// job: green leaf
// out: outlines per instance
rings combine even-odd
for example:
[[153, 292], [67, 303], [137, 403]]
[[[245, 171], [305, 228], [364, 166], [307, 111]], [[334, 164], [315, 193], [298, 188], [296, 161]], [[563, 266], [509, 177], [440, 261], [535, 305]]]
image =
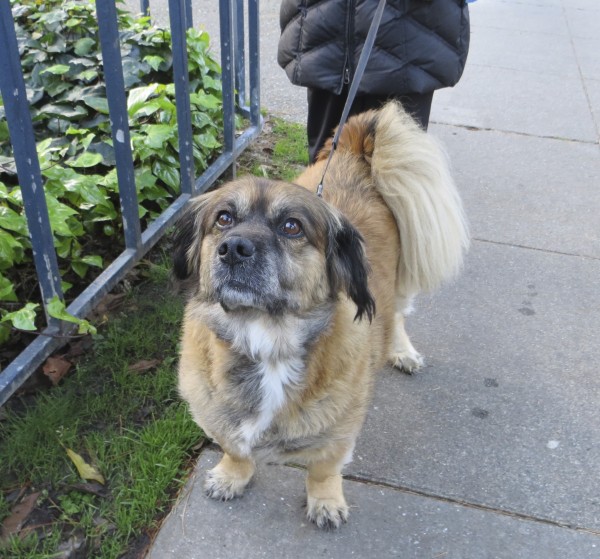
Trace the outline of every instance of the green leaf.
[[65, 189], [70, 193], [80, 197], [87, 203], [96, 206], [101, 206], [108, 205], [112, 206], [111, 202], [107, 199], [106, 194], [97, 184], [97, 175], [83, 175], [76, 173], [73, 176], [64, 182]]
[[10, 208], [5, 206], [0, 206], [0, 227], [16, 232], [22, 235], [28, 235], [28, 230], [25, 216], [19, 214]]
[[73, 284], [63, 279], [61, 279], [61, 287], [63, 294], [68, 292], [73, 286]]
[[66, 73], [70, 70], [70, 66], [62, 64], [58, 64], [51, 66], [41, 71], [40, 74], [44, 74], [49, 73], [55, 75], [62, 75]]
[[75, 161], [67, 161], [67, 164], [72, 167], [81, 167], [86, 168], [93, 167], [101, 163], [103, 158], [101, 154], [97, 153], [85, 152], [78, 157]]
[[67, 311], [65, 305], [64, 301], [60, 300], [58, 296], [54, 296], [48, 303], [46, 308], [49, 315], [57, 319], [77, 324], [79, 326], [78, 331], [79, 334], [88, 334], [86, 333], [96, 334], [96, 328], [86, 320], [74, 316]]
[[3, 344], [7, 342], [10, 338], [11, 331], [11, 327], [9, 323], [7, 322], [4, 323], [0, 322], [0, 344]]
[[136, 168], [135, 179], [136, 184], [141, 191], [145, 188], [152, 187], [156, 184], [157, 178], [153, 174], [151, 170], [148, 167]]
[[82, 20], [78, 18], [70, 18], [66, 21], [65, 26], [71, 28], [71, 27], [75, 27], [83, 22], [82, 21]]
[[96, 44], [96, 42], [93, 38], [85, 37], [75, 42], [74, 51], [78, 56], [84, 56], [89, 54], [89, 53]]
[[74, 226], [73, 220], [69, 220], [70, 217], [76, 215], [77, 211], [60, 202], [55, 198], [47, 194], [46, 199], [50, 221], [53, 231], [57, 234], [69, 237], [77, 236], [78, 232]]
[[90, 107], [100, 113], [104, 114], [108, 114], [109, 112], [107, 99], [103, 97], [84, 97], [83, 102]]
[[89, 266], [83, 262], [79, 260], [77, 261], [73, 260], [72, 262], [71, 260], [71, 267], [74, 272], [81, 278], [84, 278], [87, 273], [88, 269]]
[[8, 125], [6, 121], [7, 120], [0, 120], [0, 142], [3, 142], [9, 139], [9, 134]]
[[0, 274], [0, 301], [17, 302], [18, 300], [17, 296], [14, 290], [14, 286], [12, 282], [6, 277]]
[[81, 258], [81, 261], [91, 266], [102, 268], [103, 264], [101, 256], [97, 255], [89, 255]]
[[156, 162], [153, 166], [153, 170], [154, 174], [162, 180], [167, 185], [175, 190], [178, 190], [180, 185], [180, 177], [179, 170], [168, 165], [161, 164], [160, 162]]
[[0, 228], [0, 269], [5, 269], [11, 267], [16, 258], [15, 250], [21, 247], [20, 243], [9, 233]]
[[158, 84], [152, 84], [148, 86], [135, 88], [130, 90], [127, 103], [127, 108], [129, 116], [132, 116], [147, 100], [151, 96], [156, 93], [157, 87], [158, 89]]
[[134, 110], [130, 110], [129, 115], [131, 118], [136, 117], [146, 117], [156, 112], [161, 109], [161, 102], [158, 100], [153, 100], [139, 105], [139, 108]]
[[153, 125], [149, 125], [144, 128], [147, 135], [146, 139], [146, 143], [150, 148], [159, 149], [163, 147], [167, 141], [175, 136], [175, 127], [167, 124], [157, 124]]
[[88, 150], [88, 148], [93, 140], [95, 139], [95, 134], [93, 133], [89, 133], [83, 138], [82, 138], [80, 146], [81, 145], [82, 146], [84, 150]]
[[88, 115], [88, 111], [83, 107], [79, 105], [63, 104], [47, 104], [40, 109], [40, 113], [51, 116], [55, 116], [66, 119], [77, 119]]
[[221, 145], [213, 134], [206, 133], [204, 134], [195, 135], [194, 138], [195, 143], [200, 147], [211, 149], [215, 149]]
[[32, 303], [27, 303], [24, 307], [16, 311], [10, 313], [6, 313], [2, 318], [0, 322], [11, 322], [14, 327], [21, 330], [33, 331], [36, 330], [35, 322], [36, 314], [36, 310], [40, 305]]
[[154, 55], [148, 55], [143, 58], [143, 61], [147, 62], [152, 68], [153, 70], [158, 71], [160, 66], [165, 60], [163, 57]]
[[217, 109], [221, 107], [222, 101], [217, 97], [213, 95], [201, 92], [194, 94], [190, 95], [190, 102], [202, 108], [209, 109]]
[[86, 70], [79, 73], [79, 78], [87, 82], [91, 81], [96, 78], [98, 77], [98, 71], [93, 69], [88, 69], [90, 70]]

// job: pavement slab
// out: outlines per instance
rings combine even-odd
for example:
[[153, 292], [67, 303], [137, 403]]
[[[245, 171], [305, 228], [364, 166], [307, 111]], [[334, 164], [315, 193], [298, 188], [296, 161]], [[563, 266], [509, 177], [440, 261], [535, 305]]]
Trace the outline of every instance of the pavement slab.
[[475, 241], [460, 279], [433, 296], [417, 298], [416, 311], [408, 320], [408, 333], [428, 364], [422, 373], [410, 377], [386, 369], [379, 375], [369, 416], [356, 448], [354, 462], [345, 470], [351, 476], [570, 525], [600, 531], [600, 396], [600, 378], [596, 372], [600, 357], [600, 316], [599, 261]]
[[[547, 137], [593, 142], [598, 138], [594, 124], [589, 118], [589, 103], [583, 84], [578, 80], [566, 80], [563, 76], [552, 74], [541, 74], [498, 67], [480, 66], [469, 64], [458, 86], [435, 92], [431, 116], [433, 122]], [[568, 105], [569, 111], [560, 110]]]
[[600, 258], [600, 146], [592, 143], [567, 141], [498, 131], [473, 130], [463, 127], [431, 124], [430, 133], [441, 140], [447, 150], [470, 224], [472, 237], [478, 239], [596, 258]]
[[191, 479], [183, 491], [178, 506], [173, 510], [154, 543], [147, 559], [184, 558], [188, 559], [273, 558], [320, 558], [343, 559], [349, 558], [454, 559], [476, 558], [481, 559], [594, 559], [600, 552], [600, 540], [592, 534], [564, 528], [428, 497], [388, 487], [346, 480], [345, 491], [351, 510], [349, 522], [336, 531], [328, 532], [320, 530], [304, 519], [304, 472], [296, 468], [269, 465], [262, 467], [242, 498], [227, 502], [217, 502], [205, 497], [200, 489], [205, 470], [216, 464], [221, 455], [213, 450], [204, 452]]

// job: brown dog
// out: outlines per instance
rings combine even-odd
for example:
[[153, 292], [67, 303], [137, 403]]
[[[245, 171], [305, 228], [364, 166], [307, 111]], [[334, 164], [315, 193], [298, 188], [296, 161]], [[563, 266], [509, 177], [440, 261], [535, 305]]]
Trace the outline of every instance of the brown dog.
[[350, 461], [369, 401], [374, 372], [388, 363], [411, 372], [423, 363], [404, 331], [404, 312], [415, 293], [433, 288], [458, 271], [468, 239], [461, 203], [450, 176], [445, 158], [437, 146], [397, 104], [391, 103], [379, 111], [371, 111], [348, 120], [324, 181], [323, 200], [314, 194], [331, 145], [325, 147], [318, 162], [304, 171], [295, 184], [245, 177], [193, 200], [178, 230], [174, 273], [189, 284], [190, 295], [185, 314], [179, 372], [179, 389], [199, 426], [220, 445], [225, 453], [220, 463], [208, 473], [205, 488], [209, 496], [223, 501], [241, 495], [253, 475], [257, 459], [303, 462], [307, 467], [307, 514], [319, 527], [336, 527], [349, 516], [342, 489], [342, 467]]

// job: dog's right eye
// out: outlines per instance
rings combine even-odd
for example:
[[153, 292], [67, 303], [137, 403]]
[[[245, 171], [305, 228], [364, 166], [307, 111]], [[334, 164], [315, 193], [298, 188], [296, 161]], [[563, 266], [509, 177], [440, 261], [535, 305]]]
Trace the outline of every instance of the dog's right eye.
[[225, 228], [231, 226], [233, 223], [233, 217], [230, 213], [226, 211], [223, 211], [218, 214], [216, 221], [216, 225], [220, 228]]

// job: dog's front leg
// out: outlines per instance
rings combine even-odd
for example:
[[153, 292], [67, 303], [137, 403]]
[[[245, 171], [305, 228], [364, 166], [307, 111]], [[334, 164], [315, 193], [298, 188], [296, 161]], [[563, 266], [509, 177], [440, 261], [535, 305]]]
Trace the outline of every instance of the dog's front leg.
[[307, 516], [311, 521], [316, 523], [318, 527], [327, 529], [338, 528], [342, 522], [346, 522], [348, 517], [348, 507], [345, 500], [342, 487], [342, 477], [341, 473], [344, 463], [344, 458], [315, 462], [308, 465], [308, 473], [306, 481], [307, 497]]
[[255, 469], [255, 464], [251, 458], [238, 457], [225, 453], [222, 459], [217, 466], [208, 471], [206, 478], [204, 487], [207, 495], [214, 499], [225, 501], [242, 495], [247, 485], [253, 476]]

